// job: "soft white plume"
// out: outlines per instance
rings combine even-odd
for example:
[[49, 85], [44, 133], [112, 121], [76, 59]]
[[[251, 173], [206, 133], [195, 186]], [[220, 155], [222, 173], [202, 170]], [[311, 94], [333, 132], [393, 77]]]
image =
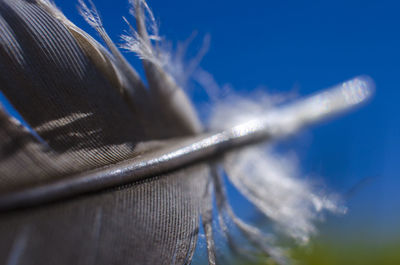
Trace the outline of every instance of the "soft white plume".
[[313, 222], [321, 217], [320, 213], [325, 210], [336, 212], [342, 211], [332, 196], [315, 193], [309, 183], [297, 177], [298, 173], [295, 161], [292, 156], [278, 156], [271, 150], [267, 148], [263, 149], [255, 147], [247, 149], [241, 152], [229, 155], [225, 161], [225, 167], [229, 177], [233, 183], [259, 210], [276, 223], [282, 232], [290, 236], [303, 243], [307, 242], [310, 236], [316, 232], [316, 229]]
[[137, 19], [137, 8], [142, 8], [146, 30], [148, 35], [148, 39], [144, 38], [132, 24], [125, 18], [124, 19], [131, 30], [127, 33], [122, 35], [121, 38], [123, 42], [120, 46], [121, 48], [134, 53], [142, 60], [151, 62], [162, 69], [171, 76], [178, 85], [185, 88], [188, 82], [195, 74], [202, 59], [208, 50], [210, 42], [210, 36], [206, 35], [203, 40], [203, 43], [197, 54], [192, 58], [188, 59], [185, 57], [189, 46], [197, 34], [195, 33], [185, 41], [174, 45], [169, 41], [159, 35], [159, 28], [157, 22], [153, 13], [144, 0], [130, 0], [131, 6], [130, 14]]
[[[251, 201], [262, 213], [275, 222], [283, 233], [290, 236], [303, 243], [307, 242], [310, 236], [316, 232], [314, 222], [322, 217], [321, 213], [325, 210], [338, 213], [343, 212], [344, 208], [339, 207], [335, 196], [315, 191], [310, 183], [300, 177], [296, 156], [292, 154], [288, 155], [278, 155], [271, 145], [267, 147], [253, 147], [226, 156], [224, 164], [228, 176], [237, 189]], [[231, 96], [225, 103], [217, 104], [209, 126], [215, 130], [219, 130], [231, 127], [244, 122], [265, 116], [267, 113], [271, 113], [276, 105], [286, 100], [286, 96], [274, 96], [260, 93], [254, 98], [258, 100], [246, 100], [237, 96]]]
[[80, 13], [87, 23], [92, 27], [98, 29], [103, 29], [103, 25], [99, 13], [94, 4], [91, 0], [87, 0], [91, 6], [91, 8], [89, 8], [86, 4], [84, 0], [78, 0], [79, 4], [79, 8], [78, 9]]
[[[252, 120], [265, 117], [269, 113], [278, 105], [287, 101], [295, 96], [295, 93], [285, 94], [269, 94], [264, 91], [259, 90], [253, 94], [251, 98], [246, 98], [238, 94], [232, 93], [228, 94], [225, 98], [218, 97], [218, 99], [212, 107], [209, 122], [209, 127], [213, 130], [218, 131], [234, 127], [240, 124], [243, 124]], [[213, 90], [217, 89], [221, 90], [218, 86], [204, 82], [203, 82], [205, 86], [211, 86]], [[211, 83], [213, 80], [211, 75], [205, 72], [203, 78], [209, 78]]]
[[123, 43], [120, 48], [122, 48], [135, 53], [141, 60], [149, 61], [158, 66], [163, 68], [165, 64], [166, 59], [164, 57], [170, 55], [162, 52], [158, 47], [159, 47], [158, 43], [161, 41], [161, 37], [159, 35], [159, 30], [154, 16], [151, 10], [147, 4], [144, 0], [130, 0], [131, 7], [130, 14], [136, 19], [136, 8], [143, 8], [143, 16], [145, 16], [144, 20], [149, 40], [145, 39], [141, 37], [137, 30], [129, 22], [126, 18], [124, 18], [125, 22], [130, 26], [130, 32], [121, 36]]

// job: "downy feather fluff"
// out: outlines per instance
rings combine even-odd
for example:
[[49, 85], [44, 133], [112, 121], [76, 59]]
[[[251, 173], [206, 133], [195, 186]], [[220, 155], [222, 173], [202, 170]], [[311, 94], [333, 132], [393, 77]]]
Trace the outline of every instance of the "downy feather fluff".
[[[217, 87], [210, 74], [196, 67], [207, 49], [209, 39], [205, 38], [205, 46], [186, 68], [181, 65], [185, 45], [178, 50], [178, 57], [163, 49], [155, 17], [145, 0], [130, 0], [134, 22], [125, 19], [130, 30], [122, 38], [124, 42], [121, 47], [137, 54], [144, 64], [147, 86], [128, 62], [106, 32], [97, 9], [91, 1], [79, 0], [81, 14], [98, 33], [106, 47], [69, 21], [51, 0], [0, 0], [0, 71], [1, 93], [22, 118], [15, 118], [2, 100], [0, 108], [0, 264], [191, 264], [198, 237], [200, 218], [205, 232], [209, 264], [215, 264], [217, 260], [213, 233], [215, 216], [231, 249], [241, 252], [229, 228], [234, 225], [254, 247], [274, 261], [282, 264], [290, 262], [284, 250], [276, 245], [274, 237], [240, 219], [228, 202], [224, 186], [224, 175], [284, 234], [304, 243], [316, 232], [313, 222], [319, 219], [324, 210], [342, 212], [334, 196], [313, 189], [310, 184], [300, 179], [295, 165], [286, 157], [278, 157], [271, 147], [258, 146], [261, 141], [269, 142], [292, 134], [306, 126], [358, 105], [371, 96], [373, 82], [366, 77], [358, 77], [323, 93], [278, 106], [269, 102], [246, 100], [214, 101], [214, 110], [209, 123], [201, 122], [183, 87], [190, 77], [209, 88]], [[216, 202], [218, 216], [213, 215], [213, 197]], [[218, 92], [211, 91], [214, 99]]]

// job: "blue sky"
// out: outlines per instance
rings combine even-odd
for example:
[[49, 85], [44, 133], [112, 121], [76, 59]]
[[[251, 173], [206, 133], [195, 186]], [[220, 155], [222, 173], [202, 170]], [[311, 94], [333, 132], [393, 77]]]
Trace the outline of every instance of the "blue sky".
[[[361, 222], [367, 229], [382, 234], [389, 227], [394, 229], [400, 220], [399, 172], [400, 142], [400, 123], [398, 102], [400, 98], [399, 76], [400, 68], [400, 1], [357, 1], [353, 0], [319, 1], [249, 0], [245, 1], [223, 0], [204, 0], [200, 1], [178, 0], [147, 0], [160, 24], [161, 34], [173, 42], [186, 40], [195, 30], [199, 37], [188, 54], [195, 54], [201, 43], [201, 37], [207, 34], [211, 35], [211, 46], [201, 65], [206, 70], [211, 73], [220, 85], [229, 84], [240, 93], [249, 93], [260, 86], [272, 93], [288, 93], [294, 91], [300, 95], [306, 95], [362, 74], [370, 75], [376, 81], [376, 95], [368, 105], [344, 117], [320, 125], [283, 144], [298, 150], [303, 171], [325, 181], [332, 190], [345, 193], [361, 180], [368, 179], [348, 200], [349, 212], [347, 216], [333, 219], [332, 226], [339, 225], [351, 229]], [[119, 36], [127, 27], [121, 16], [128, 16], [128, 0], [96, 0], [96, 4], [103, 18], [105, 26], [114, 40], [119, 43]], [[77, 1], [56, 1], [57, 4], [73, 22], [89, 32], [95, 34], [79, 16], [76, 10]], [[127, 58], [136, 66], [140, 65], [134, 55], [127, 54]], [[234, 203], [244, 205], [237, 194], [232, 191]]]

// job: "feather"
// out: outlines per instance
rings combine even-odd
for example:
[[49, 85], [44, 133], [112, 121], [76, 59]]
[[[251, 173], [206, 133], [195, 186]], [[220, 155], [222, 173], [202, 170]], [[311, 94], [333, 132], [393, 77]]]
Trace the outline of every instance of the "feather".
[[[309, 125], [363, 103], [372, 95], [373, 82], [366, 77], [359, 77], [325, 92], [265, 111], [261, 106], [256, 112], [242, 109], [239, 116], [219, 103], [210, 128], [201, 123], [196, 111], [178, 80], [164, 68], [163, 57], [155, 44], [160, 39], [153, 14], [144, 0], [131, 0], [136, 27], [131, 26], [131, 35], [125, 37], [124, 48], [137, 53], [142, 60], [148, 87], [125, 59], [104, 29], [100, 16], [93, 3], [79, 0], [81, 13], [90, 25], [96, 29], [107, 48], [69, 21], [50, 0], [0, 0], [0, 78], [2, 95], [21, 116], [17, 120], [1, 102], [0, 104], [0, 263], [5, 264], [190, 264], [196, 246], [201, 218], [206, 236], [209, 264], [215, 264], [218, 259], [213, 238], [213, 193], [216, 198], [220, 224], [227, 238], [231, 238], [223, 217], [225, 213], [252, 244], [277, 262], [288, 263], [287, 258], [271, 237], [237, 217], [227, 200], [219, 168], [223, 168], [237, 187], [268, 217], [275, 222], [288, 234], [298, 239], [307, 239], [313, 230], [314, 210], [336, 209], [334, 205], [320, 199], [304, 184], [283, 174], [273, 177], [260, 174], [267, 165], [271, 170], [276, 163], [262, 165], [264, 156], [255, 157], [245, 151], [237, 152], [239, 148], [288, 136]], [[256, 170], [251, 178], [244, 177], [243, 171], [253, 163]], [[286, 192], [294, 193], [290, 200], [281, 200]], [[275, 189], [274, 197], [264, 193]], [[295, 224], [293, 219], [299, 217], [302, 222]]]

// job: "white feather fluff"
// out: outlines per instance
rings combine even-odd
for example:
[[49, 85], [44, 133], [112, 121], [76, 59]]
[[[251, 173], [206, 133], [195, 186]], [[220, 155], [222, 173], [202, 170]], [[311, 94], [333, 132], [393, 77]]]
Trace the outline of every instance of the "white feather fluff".
[[[300, 177], [300, 171], [297, 165], [297, 159], [294, 153], [282, 155], [274, 151], [273, 145], [265, 146], [252, 147], [226, 156], [224, 163], [228, 176], [237, 189], [257, 207], [262, 213], [275, 222], [280, 231], [302, 243], [306, 243], [312, 234], [316, 234], [315, 221], [320, 220], [324, 211], [328, 211], [336, 213], [344, 213], [345, 208], [338, 205], [338, 197], [333, 194], [328, 194], [322, 191], [316, 191], [308, 181]], [[274, 114], [277, 105], [284, 102], [294, 95], [269, 95], [260, 91], [252, 100], [237, 96], [231, 96], [222, 102], [216, 103], [210, 121], [210, 126], [214, 131], [228, 128], [254, 120], [270, 116], [272, 122], [278, 129], [278, 133], [285, 134], [287, 130], [290, 134], [295, 128], [302, 127], [297, 124], [296, 111], [288, 114], [289, 118], [280, 115], [276, 118]], [[281, 121], [274, 120], [279, 118]]]
[[295, 160], [290, 156], [279, 156], [270, 148], [263, 148], [255, 147], [227, 156], [225, 160], [225, 168], [231, 181], [258, 209], [277, 224], [281, 231], [302, 243], [306, 243], [311, 235], [317, 232], [313, 222], [320, 218], [323, 211], [326, 210], [338, 213], [343, 212], [343, 208], [339, 207], [333, 196], [314, 192], [310, 184], [306, 181], [299, 178]]

